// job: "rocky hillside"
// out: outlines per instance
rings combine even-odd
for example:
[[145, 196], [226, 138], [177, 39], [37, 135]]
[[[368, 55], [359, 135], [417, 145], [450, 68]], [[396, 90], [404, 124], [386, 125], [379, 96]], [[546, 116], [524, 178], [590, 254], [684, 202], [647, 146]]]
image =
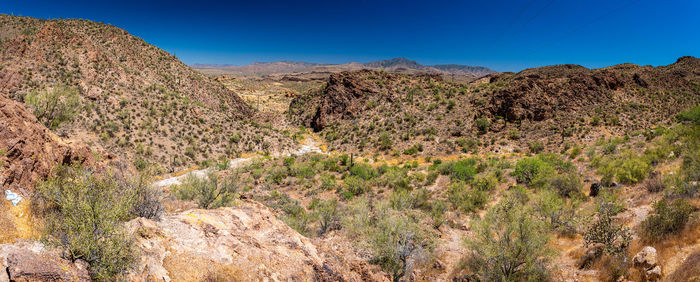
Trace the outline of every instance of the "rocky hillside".
[[589, 69], [579, 66], [567, 65], [528, 69], [516, 74], [510, 73], [496, 74], [468, 84], [460, 84], [444, 81], [439, 76], [395, 74], [371, 71], [345, 72], [331, 75], [325, 88], [296, 97], [290, 106], [289, 115], [298, 124], [308, 126], [321, 133], [331, 143], [331, 149], [361, 152], [375, 152], [436, 155], [460, 151], [525, 151], [534, 143], [546, 143], [549, 150], [555, 151], [566, 145], [567, 141], [592, 140], [607, 132], [623, 134], [647, 128], [664, 121], [686, 108], [697, 104], [700, 99], [699, 59], [691, 57], [684, 57], [669, 66], [654, 67], [626, 64], [600, 69]]
[[191, 166], [197, 162], [246, 152], [282, 149], [289, 144], [285, 137], [273, 130], [265, 128], [251, 121], [252, 111], [237, 95], [219, 83], [189, 68], [172, 55], [114, 26], [82, 20], [45, 20], [0, 14], [0, 91], [19, 101], [24, 101], [27, 94], [63, 87], [80, 94], [77, 118], [57, 129], [63, 135], [75, 136], [89, 143], [99, 144], [109, 151], [127, 158], [139, 164], [154, 163], [167, 170], [173, 170]]

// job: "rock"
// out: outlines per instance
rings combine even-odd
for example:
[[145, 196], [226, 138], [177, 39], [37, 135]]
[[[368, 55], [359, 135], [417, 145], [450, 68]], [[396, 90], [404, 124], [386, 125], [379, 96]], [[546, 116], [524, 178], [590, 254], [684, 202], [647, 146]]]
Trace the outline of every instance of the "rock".
[[643, 268], [643, 269], [647, 270], [657, 265], [657, 254], [656, 249], [650, 246], [646, 246], [638, 253], [634, 256], [633, 261], [635, 267]]
[[165, 216], [158, 222], [139, 217], [127, 223], [127, 229], [136, 239], [136, 244], [142, 255], [134, 269], [127, 274], [130, 280], [191, 281], [214, 280], [222, 279], [237, 281], [260, 281], [268, 279], [275, 281], [298, 280], [330, 281], [349, 280], [360, 280], [361, 274], [356, 274], [349, 268], [324, 259], [312, 241], [298, 233], [276, 217], [272, 210], [255, 201], [243, 200], [239, 206], [207, 210], [196, 209]]
[[591, 183], [589, 195], [591, 197], [595, 197], [599, 194], [600, 186], [601, 186], [600, 183], [595, 182], [597, 183]]
[[74, 262], [61, 258], [61, 252], [56, 249], [51, 249], [46, 247], [41, 243], [29, 241], [20, 241], [13, 244], [6, 244], [0, 245], [0, 266], [2, 270], [0, 276], [0, 281], [90, 281], [90, 277], [87, 268], [87, 263], [80, 261]]
[[646, 280], [649, 281], [659, 281], [662, 275], [661, 266], [657, 265], [651, 269], [647, 270], [645, 274], [646, 274]]
[[0, 187], [14, 191], [24, 189], [32, 191], [36, 181], [47, 176], [56, 164], [69, 164], [77, 162], [83, 162], [94, 163], [94, 157], [91, 150], [83, 144], [73, 144], [64, 141], [50, 131], [41, 123], [34, 116], [24, 105], [11, 99], [4, 95], [0, 95], [0, 152], [4, 152], [0, 157], [0, 164], [4, 164], [0, 172]]

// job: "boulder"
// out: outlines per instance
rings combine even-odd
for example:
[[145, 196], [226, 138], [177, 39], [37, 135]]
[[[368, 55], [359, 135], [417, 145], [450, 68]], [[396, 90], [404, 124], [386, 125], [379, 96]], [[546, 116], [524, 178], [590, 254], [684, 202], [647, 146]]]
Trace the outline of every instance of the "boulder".
[[90, 281], [90, 277], [88, 271], [88, 264], [80, 260], [74, 262], [61, 258], [61, 252], [57, 249], [49, 248], [38, 242], [26, 241], [20, 241], [13, 244], [6, 244], [0, 245], [0, 278], [0, 282], [13, 281]]
[[656, 249], [650, 246], [646, 246], [638, 253], [634, 256], [633, 261], [635, 267], [642, 268], [646, 270], [650, 269], [657, 265], [657, 254]]
[[657, 281], [661, 279], [662, 273], [662, 269], [660, 265], [658, 265], [657, 258], [657, 254], [656, 249], [650, 246], [646, 246], [638, 253], [634, 256], [633, 261], [634, 266], [639, 269], [642, 274], [643, 274], [646, 281]]
[[649, 281], [656, 281], [660, 280], [662, 275], [661, 269], [662, 268], [658, 265], [651, 269], [647, 270], [645, 274], [646, 274], [646, 280]]

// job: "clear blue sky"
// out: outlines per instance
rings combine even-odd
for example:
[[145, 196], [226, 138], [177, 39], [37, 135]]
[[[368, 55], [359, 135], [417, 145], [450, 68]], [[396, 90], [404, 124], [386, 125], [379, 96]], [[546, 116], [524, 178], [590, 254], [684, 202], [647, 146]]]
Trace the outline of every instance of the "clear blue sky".
[[700, 0], [603, 0], [441, 1], [326, 0], [320, 1], [272, 1], [264, 0], [242, 1], [62, 1], [0, 0], [0, 13], [46, 18], [81, 18], [113, 24], [163, 49], [175, 54], [186, 63], [245, 64], [258, 61], [288, 60], [331, 63], [362, 62], [404, 56], [424, 64], [452, 63], [487, 66], [499, 71], [517, 71], [525, 68], [555, 64], [572, 63], [592, 67], [601, 67], [626, 62], [641, 64], [665, 65], [684, 55], [700, 56]]

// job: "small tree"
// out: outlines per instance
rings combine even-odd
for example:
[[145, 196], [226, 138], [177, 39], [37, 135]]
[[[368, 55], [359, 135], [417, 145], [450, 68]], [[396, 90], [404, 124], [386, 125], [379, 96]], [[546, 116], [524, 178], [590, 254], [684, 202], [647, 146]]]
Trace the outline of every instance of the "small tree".
[[111, 173], [99, 175], [79, 167], [59, 167], [54, 174], [48, 180], [38, 183], [36, 199], [38, 210], [45, 212], [45, 239], [48, 243], [58, 245], [64, 248], [71, 259], [81, 259], [87, 261], [90, 265], [90, 275], [97, 280], [111, 280], [117, 275], [129, 267], [135, 260], [133, 253], [133, 243], [122, 227], [122, 223], [132, 217], [131, 212], [135, 198], [135, 191], [120, 181]]
[[52, 89], [45, 89], [41, 91], [33, 91], [24, 97], [25, 102], [33, 109], [33, 112], [37, 119], [50, 129], [54, 129], [60, 126], [60, 124], [67, 121], [71, 121], [76, 117], [80, 110], [80, 99], [78, 89], [65, 86], [56, 86]]
[[236, 176], [234, 175], [223, 181], [219, 180], [215, 172], [211, 172], [205, 177], [200, 177], [193, 175], [189, 175], [183, 184], [174, 188], [176, 197], [182, 200], [195, 200], [200, 208], [208, 209], [212, 209], [228, 205], [238, 194], [239, 187], [235, 181]]
[[532, 212], [513, 196], [506, 198], [489, 210], [484, 217], [473, 222], [472, 227], [476, 234], [474, 238], [467, 239], [466, 243], [470, 250], [461, 266], [471, 271], [478, 281], [524, 281], [528, 280], [541, 281], [548, 277], [546, 264], [552, 252], [547, 245], [549, 239], [544, 224], [533, 216]]

